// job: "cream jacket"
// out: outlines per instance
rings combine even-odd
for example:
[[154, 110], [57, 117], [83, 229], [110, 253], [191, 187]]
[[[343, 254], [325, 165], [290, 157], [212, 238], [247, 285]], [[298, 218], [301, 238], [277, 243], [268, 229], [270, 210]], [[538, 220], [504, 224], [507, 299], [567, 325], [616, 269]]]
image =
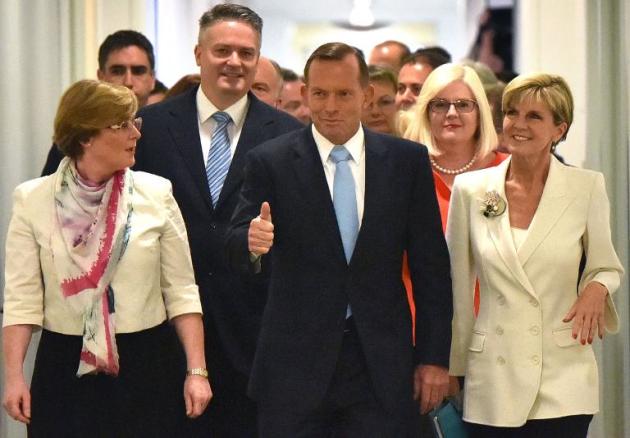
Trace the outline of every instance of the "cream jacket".
[[[611, 296], [619, 286], [623, 270], [612, 244], [609, 221], [609, 204], [602, 175], [596, 172], [565, 166], [553, 158], [540, 202], [522, 246], [516, 252], [510, 228], [509, 207], [500, 216], [486, 217], [480, 212], [485, 193], [495, 189], [505, 201], [505, 176], [511, 160], [507, 159], [499, 166], [458, 176], [454, 184], [450, 206], [447, 236], [452, 268], [454, 312], [450, 371], [452, 375], [465, 376], [464, 419], [468, 422], [507, 427], [520, 426], [528, 420], [598, 412], [598, 371], [592, 348], [571, 338], [572, 323], [562, 321], [582, 290], [591, 281], [602, 283], [609, 291], [605, 313], [606, 330], [618, 332], [618, 316]], [[473, 295], [475, 278], [479, 278], [481, 302], [478, 318], [473, 317]], [[583, 251], [588, 262], [579, 278], [579, 264]]]
[[[120, 260], [111, 285], [115, 296], [116, 333], [136, 332], [156, 326], [166, 319], [188, 313], [202, 313], [198, 290], [195, 283], [185, 226], [178, 207], [173, 197], [170, 182], [164, 178], [141, 172], [133, 172], [134, 190], [132, 201], [131, 231], [127, 248]], [[24, 182], [15, 189], [13, 211], [6, 242], [6, 254], [3, 326], [19, 324], [32, 324], [55, 332], [72, 335], [82, 335], [82, 315], [73, 312], [63, 299], [53, 262], [50, 243], [52, 227], [56, 222], [53, 191], [55, 175]]]

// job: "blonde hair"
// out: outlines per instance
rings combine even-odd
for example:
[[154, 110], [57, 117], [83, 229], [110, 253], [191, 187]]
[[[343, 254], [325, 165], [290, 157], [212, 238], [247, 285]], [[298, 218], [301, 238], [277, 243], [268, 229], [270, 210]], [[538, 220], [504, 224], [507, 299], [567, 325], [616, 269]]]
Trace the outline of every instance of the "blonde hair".
[[53, 141], [64, 155], [74, 159], [80, 158], [83, 154], [82, 143], [86, 142], [100, 130], [112, 125], [131, 119], [138, 109], [137, 98], [131, 90], [125, 87], [94, 80], [81, 80], [70, 86], [65, 92], [61, 98], [54, 121], [54, 128]]
[[551, 111], [556, 126], [566, 122], [567, 127], [562, 138], [558, 142], [565, 140], [569, 129], [573, 121], [573, 116], [574, 106], [572, 94], [568, 85], [562, 77], [555, 75], [543, 73], [533, 73], [518, 76], [508, 83], [504, 91], [502, 101], [502, 109], [504, 113], [511, 107], [520, 102], [531, 99], [536, 102], [540, 102], [546, 105]]
[[471, 91], [478, 106], [479, 114], [477, 131], [475, 135], [478, 145], [478, 153], [480, 157], [485, 156], [496, 148], [498, 141], [489, 104], [482, 84], [478, 76], [471, 67], [453, 63], [447, 63], [438, 67], [430, 73], [423, 85], [416, 104], [409, 110], [399, 114], [397, 128], [403, 138], [421, 143], [427, 146], [429, 153], [434, 155], [438, 153], [430, 127], [428, 103], [444, 88], [455, 81], [460, 81], [467, 85]]

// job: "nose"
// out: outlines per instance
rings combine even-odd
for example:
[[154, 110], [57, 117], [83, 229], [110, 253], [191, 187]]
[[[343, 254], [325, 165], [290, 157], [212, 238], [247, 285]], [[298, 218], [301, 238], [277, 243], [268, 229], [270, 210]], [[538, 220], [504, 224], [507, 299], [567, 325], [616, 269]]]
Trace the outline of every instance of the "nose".
[[408, 87], [404, 92], [397, 95], [396, 97], [397, 105], [398, 109], [406, 109], [412, 105], [416, 102], [416, 97]]
[[458, 114], [453, 103], [450, 103], [446, 114], [447, 117], [457, 117], [458, 115]]
[[334, 93], [330, 93], [325, 102], [324, 109], [328, 112], [335, 112], [337, 109], [336, 101], [336, 97]]
[[237, 51], [235, 49], [230, 55], [227, 60], [228, 64], [233, 65], [240, 65], [241, 61], [240, 57]]
[[131, 137], [135, 139], [139, 139], [141, 136], [142, 135], [139, 129], [134, 125], [132, 125]]
[[123, 78], [123, 85], [131, 89], [132, 87], [133, 89], [133, 83], [132, 79], [133, 77], [132, 73], [130, 68], [126, 69], [125, 74]]

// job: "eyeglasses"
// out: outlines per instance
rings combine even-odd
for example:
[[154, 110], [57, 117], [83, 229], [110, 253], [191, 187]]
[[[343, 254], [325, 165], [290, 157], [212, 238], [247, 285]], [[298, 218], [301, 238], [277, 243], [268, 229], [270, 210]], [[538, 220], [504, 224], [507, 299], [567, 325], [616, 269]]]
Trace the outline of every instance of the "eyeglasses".
[[136, 130], [140, 131], [142, 124], [142, 119], [141, 117], [137, 117], [137, 118], [119, 123], [120, 124], [111, 125], [107, 128], [118, 131], [119, 130], [128, 130], [133, 126]]
[[438, 113], [445, 113], [449, 111], [452, 104], [457, 112], [458, 113], [470, 113], [476, 108], [477, 104], [475, 101], [468, 99], [458, 99], [453, 101], [449, 101], [444, 99], [434, 99], [429, 102], [429, 108], [431, 112]]

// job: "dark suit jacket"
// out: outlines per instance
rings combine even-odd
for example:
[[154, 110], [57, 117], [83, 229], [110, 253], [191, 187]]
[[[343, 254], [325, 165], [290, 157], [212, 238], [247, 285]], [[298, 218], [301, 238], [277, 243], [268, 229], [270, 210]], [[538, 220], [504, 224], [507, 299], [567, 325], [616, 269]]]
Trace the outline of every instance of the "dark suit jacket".
[[[189, 92], [157, 104], [142, 108], [137, 114], [143, 118], [142, 135], [137, 144], [136, 161], [134, 168], [166, 177], [172, 182], [174, 194], [182, 213], [187, 228], [196, 280], [199, 285], [206, 331], [206, 344], [214, 347], [206, 350], [209, 365], [216, 365], [217, 361], [227, 360], [245, 376], [249, 374], [259, 330], [261, 316], [266, 298], [267, 278], [237, 276], [229, 271], [224, 249], [224, 242], [228, 224], [237, 202], [239, 190], [243, 179], [243, 169], [246, 153], [262, 142], [304, 126], [294, 118], [259, 101], [253, 94], [249, 94], [250, 103], [238, 144], [216, 208], [212, 206], [200, 141], [195, 97], [197, 88]], [[226, 354], [226, 358], [216, 358], [215, 354]]]
[[53, 142], [48, 154], [46, 161], [42, 170], [41, 176], [46, 176], [50, 175], [56, 171], [58, 167], [59, 163], [60, 163], [64, 156]]
[[[342, 341], [347, 303], [350, 303], [376, 395], [386, 408], [396, 410], [411, 400], [413, 366], [422, 363], [448, 366], [451, 332], [452, 302], [449, 259], [441, 225], [427, 150], [418, 144], [365, 130], [365, 205], [361, 228], [350, 264], [346, 263], [333, 205], [319, 154], [309, 126], [266, 143], [249, 154], [244, 185], [228, 237], [228, 250], [232, 267], [243, 271], [252, 270], [247, 247], [247, 233], [250, 220], [258, 215], [262, 201], [269, 201], [275, 229], [269, 295], [250, 383], [250, 395], [261, 403], [286, 403], [298, 409], [312, 409], [322, 400], [334, 371]], [[402, 257], [405, 249], [409, 255], [409, 265], [417, 304], [416, 339], [415, 355], [412, 341], [411, 316], [401, 275]]]

